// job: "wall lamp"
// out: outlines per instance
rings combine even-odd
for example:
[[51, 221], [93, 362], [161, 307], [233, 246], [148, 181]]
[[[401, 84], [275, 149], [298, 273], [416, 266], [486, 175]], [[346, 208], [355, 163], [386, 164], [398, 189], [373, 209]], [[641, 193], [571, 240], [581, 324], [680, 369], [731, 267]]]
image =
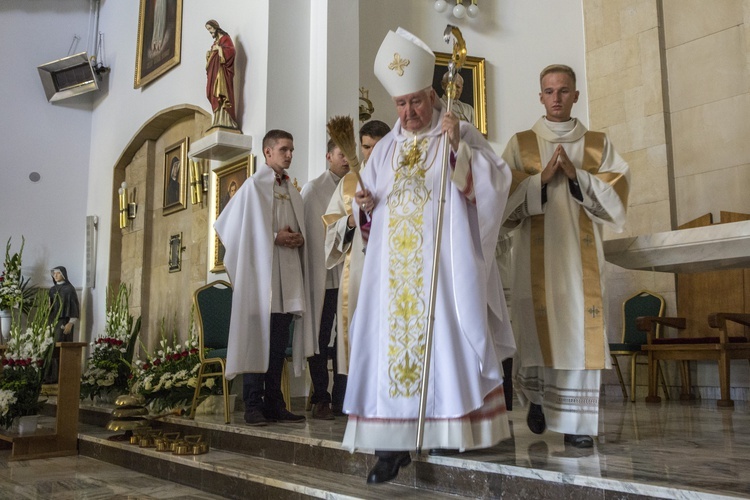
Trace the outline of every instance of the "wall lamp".
[[191, 201], [193, 205], [200, 203], [202, 204], [204, 194], [207, 195], [209, 187], [209, 175], [205, 168], [202, 160], [198, 161], [190, 160], [190, 183]]
[[[459, 19], [463, 19], [467, 15], [471, 18], [476, 18], [479, 14], [479, 8], [477, 4], [477, 0], [471, 0], [470, 6], [466, 7], [463, 4], [463, 0], [456, 0], [456, 5], [453, 7], [452, 12], [453, 16]], [[442, 0], [436, 0], [434, 4], [434, 9], [438, 12], [444, 12], [450, 4], [450, 1]]]
[[121, 186], [118, 190], [119, 200], [119, 227], [122, 229], [126, 227], [128, 223], [128, 220], [132, 220], [136, 219], [137, 207], [135, 200], [136, 191], [134, 187], [132, 190], [130, 199], [129, 200], [127, 182], [122, 182]]

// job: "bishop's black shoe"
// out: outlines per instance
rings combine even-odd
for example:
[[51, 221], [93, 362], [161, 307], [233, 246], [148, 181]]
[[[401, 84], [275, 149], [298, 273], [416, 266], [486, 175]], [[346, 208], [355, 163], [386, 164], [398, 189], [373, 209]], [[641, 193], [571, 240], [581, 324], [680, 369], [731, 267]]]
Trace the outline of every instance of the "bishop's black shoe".
[[532, 403], [530, 404], [527, 416], [527, 424], [529, 428], [533, 433], [538, 434], [542, 434], [546, 429], [546, 422], [542, 407], [543, 406]]
[[400, 452], [388, 457], [379, 457], [377, 462], [373, 468], [369, 471], [367, 479], [367, 484], [373, 484], [386, 482], [396, 478], [401, 467], [411, 464], [411, 458], [409, 452]]
[[593, 437], [586, 435], [580, 435], [564, 434], [564, 442], [566, 445], [570, 445], [577, 448], [593, 448]]

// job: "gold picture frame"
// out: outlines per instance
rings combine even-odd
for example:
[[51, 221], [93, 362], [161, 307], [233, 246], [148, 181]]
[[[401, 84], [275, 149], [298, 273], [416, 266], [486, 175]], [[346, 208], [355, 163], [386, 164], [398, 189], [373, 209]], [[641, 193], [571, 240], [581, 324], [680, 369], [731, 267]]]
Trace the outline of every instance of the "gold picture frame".
[[180, 63], [181, 49], [182, 14], [183, 0], [140, 0], [140, 6], [138, 22], [138, 32], [134, 82], [134, 88], [139, 88], [155, 80]]
[[[236, 161], [218, 168], [214, 172], [216, 176], [216, 181], [214, 186], [215, 214], [214, 222], [219, 216], [224, 208], [232, 197], [247, 179], [255, 173], [255, 156], [251, 154]], [[224, 247], [215, 231], [213, 229], [213, 224], [211, 224], [213, 235], [213, 243], [209, 257], [212, 264], [211, 273], [220, 273], [226, 271], [223, 261], [224, 251]]]
[[[467, 56], [464, 64], [459, 72], [464, 81], [463, 91], [459, 100], [474, 107], [474, 126], [486, 137], [488, 132], [487, 121], [486, 87], [485, 72], [485, 58]], [[435, 52], [436, 59], [433, 77], [433, 87], [439, 96], [443, 96], [443, 90], [441, 86], [441, 81], [451, 60], [451, 54]]]
[[186, 193], [187, 189], [188, 151], [189, 139], [185, 138], [165, 149], [164, 157], [163, 178], [163, 215], [168, 215], [187, 208], [187, 197]]

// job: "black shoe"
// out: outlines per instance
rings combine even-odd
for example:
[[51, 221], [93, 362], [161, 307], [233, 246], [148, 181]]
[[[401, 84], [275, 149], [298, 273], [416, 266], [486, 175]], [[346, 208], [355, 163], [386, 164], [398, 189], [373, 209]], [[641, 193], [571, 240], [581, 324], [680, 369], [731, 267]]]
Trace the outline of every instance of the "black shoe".
[[533, 433], [538, 434], [542, 434], [546, 429], [546, 422], [542, 407], [543, 406], [532, 403], [530, 404], [527, 416], [527, 424], [529, 428]]
[[343, 412], [343, 405], [341, 404], [332, 403], [331, 406], [331, 410], [333, 415], [338, 417], [342, 417], [347, 415]]
[[370, 484], [381, 483], [389, 481], [397, 477], [400, 468], [409, 465], [411, 462], [411, 458], [409, 452], [402, 452], [387, 458], [380, 457], [374, 467], [368, 472], [367, 483]]
[[458, 449], [446, 448], [434, 448], [429, 450], [429, 456], [447, 456], [456, 455], [462, 453]]
[[320, 402], [313, 405], [312, 412], [312, 418], [322, 420], [334, 420], [335, 418], [330, 407], [329, 403], [324, 402]]
[[283, 408], [272, 415], [267, 415], [267, 419], [269, 422], [290, 423], [302, 423], [306, 421], [306, 416], [294, 414]]
[[245, 410], [244, 419], [246, 424], [252, 426], [263, 426], [267, 425], [267, 421], [261, 410], [257, 409]]
[[593, 437], [586, 435], [580, 435], [564, 434], [564, 443], [572, 446], [578, 448], [593, 448]]

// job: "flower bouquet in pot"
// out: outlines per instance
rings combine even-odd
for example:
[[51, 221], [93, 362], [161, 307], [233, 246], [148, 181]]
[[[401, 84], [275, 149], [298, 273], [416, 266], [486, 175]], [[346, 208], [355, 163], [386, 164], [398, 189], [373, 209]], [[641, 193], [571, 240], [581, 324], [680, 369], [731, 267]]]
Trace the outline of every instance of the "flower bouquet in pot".
[[126, 285], [122, 284], [117, 289], [111, 288], [109, 294], [105, 333], [94, 340], [91, 344], [93, 350], [81, 379], [81, 398], [97, 398], [113, 401], [119, 395], [128, 393], [128, 383], [131, 372], [131, 365], [137, 337], [140, 331], [141, 317], [135, 320], [129, 311], [130, 291]]
[[[198, 372], [200, 367], [199, 342], [194, 330], [192, 311], [188, 339], [183, 343], [179, 343], [177, 328], [173, 328], [171, 335], [167, 335], [165, 322], [162, 318], [160, 345], [151, 353], [146, 352], [146, 361], [135, 360], [133, 364], [133, 376], [131, 382], [131, 393], [143, 396], [152, 413], [159, 413], [171, 410], [183, 410], [191, 405], [197, 381]], [[201, 390], [201, 396], [208, 396], [215, 384], [213, 379], [207, 379]]]
[[6, 353], [2, 361], [2, 370], [0, 374], [0, 426], [10, 428], [15, 419], [26, 416], [37, 415], [45, 401], [40, 398], [43, 374], [51, 358], [54, 345], [53, 326], [57, 319], [50, 316], [52, 308], [46, 291], [40, 291], [35, 295], [31, 308], [31, 313], [25, 328], [21, 327], [20, 308], [16, 312], [9, 336]]

